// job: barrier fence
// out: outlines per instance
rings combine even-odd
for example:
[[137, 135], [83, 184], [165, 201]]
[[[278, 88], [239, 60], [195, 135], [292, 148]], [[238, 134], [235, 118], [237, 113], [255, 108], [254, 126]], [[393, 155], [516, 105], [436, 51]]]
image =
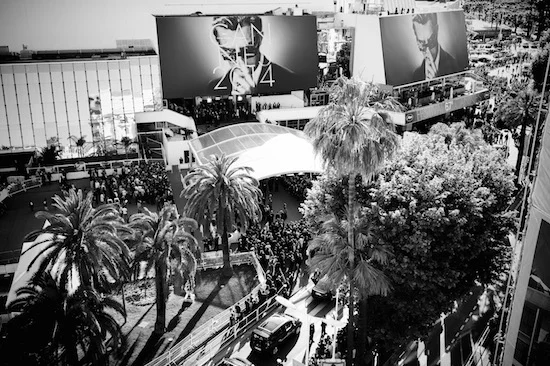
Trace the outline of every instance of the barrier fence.
[[142, 161], [165, 161], [162, 159], [150, 159], [137, 158], [133, 159], [128, 159], [107, 161], [87, 162], [80, 162], [69, 164], [63, 164], [46, 167], [35, 167], [27, 168], [28, 175], [34, 175], [41, 170], [45, 170], [54, 174], [58, 174], [62, 172], [68, 173], [81, 172], [87, 172], [91, 169], [96, 169], [100, 170], [105, 169], [116, 169], [121, 167], [134, 165]]
[[[227, 309], [212, 318], [193, 331], [186, 337], [178, 343], [173, 346], [164, 354], [151, 361], [147, 366], [157, 366], [174, 364], [178, 364], [189, 357], [203, 347], [213, 339], [218, 339], [220, 331], [224, 334], [227, 327], [231, 327], [231, 314], [237, 306], [243, 308], [246, 301], [258, 296], [259, 290], [265, 286], [265, 274], [254, 252], [231, 254], [231, 265], [251, 264], [255, 267], [260, 283], [246, 296]], [[221, 268], [223, 265], [223, 257], [221, 251], [216, 252], [204, 253], [199, 264], [199, 269]], [[263, 308], [265, 314], [266, 304], [275, 299], [273, 297], [262, 304], [253, 312], [239, 322], [238, 324], [247, 319], [254, 314], [261, 314], [257, 311]], [[186, 363], [190, 365], [195, 363]]]
[[10, 183], [7, 187], [0, 192], [0, 202], [4, 201], [7, 198], [24, 191], [41, 186], [41, 179], [37, 177], [32, 177], [32, 178], [25, 180], [17, 182]]
[[202, 342], [186, 342], [178, 345], [170, 349], [170, 351], [149, 363], [145, 366], [161, 366], [170, 365], [193, 366], [201, 366], [206, 364], [211, 361], [220, 350], [245, 332], [252, 326], [264, 318], [274, 310], [281, 306], [275, 299], [281, 290], [277, 294], [267, 300], [238, 322], [233, 325], [229, 322], [219, 326], [216, 332]]

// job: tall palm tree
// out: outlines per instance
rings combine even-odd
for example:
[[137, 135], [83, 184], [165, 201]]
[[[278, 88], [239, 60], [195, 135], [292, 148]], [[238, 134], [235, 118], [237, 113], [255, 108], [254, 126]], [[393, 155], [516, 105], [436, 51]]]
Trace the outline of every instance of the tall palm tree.
[[[519, 180], [524, 148], [525, 150], [525, 139], [527, 126], [533, 126], [536, 119], [540, 97], [533, 89], [529, 88], [521, 91], [509, 93], [502, 103], [500, 103], [495, 115], [495, 119], [500, 122], [503, 127], [507, 128], [515, 134], [517, 127], [521, 125], [521, 130], [518, 143], [518, 157], [515, 169], [516, 176]], [[534, 130], [531, 135], [537, 135]]]
[[[402, 109], [401, 105], [392, 98], [385, 97], [374, 84], [368, 84], [358, 79], [339, 78], [331, 92], [331, 103], [320, 110], [317, 117], [307, 124], [304, 131], [312, 140], [314, 149], [323, 159], [325, 166], [334, 168], [337, 174], [348, 178], [348, 222], [355, 222], [356, 177], [360, 176], [363, 180], [369, 180], [383, 165], [386, 159], [391, 158], [397, 150], [399, 138], [393, 131], [393, 127], [388, 111], [398, 111]], [[349, 304], [350, 314], [348, 326], [348, 364], [352, 366], [352, 355], [354, 344], [354, 317], [353, 313], [356, 281], [352, 276], [349, 280]], [[355, 268], [356, 264], [355, 251], [351, 250], [349, 254], [349, 268]], [[355, 248], [353, 231], [350, 226], [348, 232], [348, 241], [351, 248]]]
[[185, 217], [180, 217], [175, 205], [167, 205], [158, 213], [153, 213], [145, 208], [143, 213], [132, 215], [129, 220], [129, 226], [141, 235], [141, 242], [136, 246], [133, 267], [135, 276], [139, 277], [141, 270], [141, 263], [146, 261], [145, 273], [149, 272], [152, 267], [155, 271], [156, 301], [157, 314], [154, 333], [160, 334], [164, 333], [166, 320], [166, 301], [169, 295], [168, 282], [168, 269], [177, 271], [179, 275], [186, 281], [193, 291], [194, 289], [194, 278], [197, 266], [195, 255], [197, 248], [197, 241], [190, 232], [196, 230], [198, 226], [195, 220]]
[[129, 237], [132, 233], [120, 216], [116, 205], [104, 205], [95, 210], [92, 205], [92, 196], [91, 191], [85, 198], [80, 190], [79, 192], [71, 190], [66, 198], [62, 198], [56, 195], [53, 199], [53, 206], [58, 212], [41, 211], [36, 213], [37, 218], [46, 220], [50, 225], [30, 233], [23, 240], [34, 243], [24, 253], [36, 247], [42, 247], [29, 264], [28, 269], [32, 267], [36, 261], [40, 261], [36, 273], [52, 272], [59, 286], [73, 292], [80, 286], [91, 288], [106, 293], [116, 289], [119, 284], [130, 276], [130, 251], [122, 238]]
[[[309, 263], [310, 268], [319, 270], [321, 278], [326, 275], [335, 286], [346, 280], [356, 288], [360, 306], [366, 306], [367, 296], [376, 295], [386, 296], [391, 288], [389, 280], [379, 268], [387, 264], [391, 253], [388, 247], [377, 240], [368, 219], [356, 212], [353, 216], [355, 220], [351, 223], [345, 218], [349, 216], [346, 211], [343, 215], [332, 214], [321, 226], [321, 232], [311, 242], [308, 249], [316, 253]], [[363, 358], [364, 347], [366, 343], [366, 323], [360, 330], [364, 332], [363, 338], [357, 341], [363, 348], [359, 347], [357, 354], [359, 358]], [[351, 329], [355, 331], [351, 318], [355, 308], [353, 296], [350, 290], [350, 295], [348, 331]], [[350, 231], [353, 236], [353, 247], [348, 237]], [[363, 308], [359, 312], [366, 319]], [[348, 333], [348, 342], [350, 341]]]
[[228, 234], [238, 219], [244, 231], [250, 223], [259, 222], [261, 218], [261, 211], [259, 205], [262, 195], [258, 181], [249, 174], [253, 169], [246, 167], [233, 167], [237, 157], [230, 158], [223, 155], [220, 157], [216, 156], [208, 163], [195, 169], [182, 179], [183, 189], [180, 195], [186, 199], [184, 210], [189, 217], [193, 217], [203, 226], [203, 230], [208, 229], [211, 221], [215, 217], [217, 232], [221, 235], [224, 267], [224, 274], [229, 277], [232, 273], [228, 239]]
[[57, 359], [64, 364], [75, 365], [80, 363], [98, 365], [108, 365], [108, 345], [114, 349], [120, 348], [123, 343], [121, 328], [115, 318], [116, 314], [126, 316], [122, 305], [109, 297], [101, 296], [93, 289], [85, 287], [80, 287], [71, 295], [66, 289], [58, 287], [55, 280], [47, 273], [41, 273], [34, 277], [28, 286], [23, 287], [16, 292], [18, 297], [10, 306], [10, 310], [20, 312], [27, 322], [26, 327], [27, 336], [36, 336], [36, 331], [40, 337], [46, 337], [42, 342], [49, 344], [43, 348], [44, 352], [41, 356], [41, 362], [55, 363]]

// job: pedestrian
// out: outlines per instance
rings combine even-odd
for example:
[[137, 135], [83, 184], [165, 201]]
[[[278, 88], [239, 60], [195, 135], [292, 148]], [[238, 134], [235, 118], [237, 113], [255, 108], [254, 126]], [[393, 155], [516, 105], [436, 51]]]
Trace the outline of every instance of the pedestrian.
[[34, 210], [34, 205], [33, 201], [30, 201], [29, 204], [30, 211], [33, 212]]
[[326, 333], [326, 323], [323, 321], [321, 324], [321, 337], [323, 337]]
[[315, 327], [314, 323], [311, 323], [310, 325], [309, 340], [310, 346], [313, 342], [313, 340], [315, 332]]
[[43, 201], [44, 210], [47, 211], [48, 211], [48, 202], [46, 197]]

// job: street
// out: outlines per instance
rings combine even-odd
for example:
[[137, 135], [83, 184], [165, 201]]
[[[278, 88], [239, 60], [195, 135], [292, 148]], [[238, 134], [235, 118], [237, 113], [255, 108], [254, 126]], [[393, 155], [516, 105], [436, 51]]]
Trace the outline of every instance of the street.
[[[283, 360], [283, 364], [289, 366], [293, 365], [293, 359], [304, 364], [309, 340], [309, 324], [313, 323], [315, 326], [315, 332], [313, 338], [313, 342], [310, 348], [310, 358], [314, 354], [316, 347], [321, 335], [321, 318], [333, 318], [335, 307], [335, 300], [323, 301], [314, 299], [311, 295], [309, 290], [305, 290], [290, 299], [295, 305], [297, 309], [287, 309], [281, 308], [280, 312], [284, 312], [297, 317], [303, 322], [299, 336], [291, 336], [285, 343], [281, 345], [280, 349], [276, 355], [268, 354], [260, 354], [251, 350], [250, 343], [250, 336], [255, 327], [243, 334], [227, 347], [218, 353], [210, 365], [216, 365], [221, 359], [226, 358], [238, 357], [249, 361], [258, 366], [273, 366], [277, 365], [277, 359]], [[332, 334], [334, 328], [327, 324], [326, 331], [328, 334]], [[339, 317], [341, 318], [343, 311], [339, 309]], [[307, 311], [308, 317], [302, 313]]]

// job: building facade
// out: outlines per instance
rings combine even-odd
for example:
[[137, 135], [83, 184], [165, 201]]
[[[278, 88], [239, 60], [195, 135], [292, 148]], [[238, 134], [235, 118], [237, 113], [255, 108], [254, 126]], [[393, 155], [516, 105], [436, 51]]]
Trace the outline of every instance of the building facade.
[[0, 65], [0, 147], [12, 149], [27, 148], [40, 148], [56, 142], [61, 148], [63, 157], [74, 157], [77, 152], [77, 141], [81, 138], [86, 141], [79, 154], [105, 153], [116, 148], [121, 139], [126, 136], [132, 139], [136, 137], [135, 113], [154, 110], [162, 107], [162, 96], [158, 55], [150, 56], [121, 57], [107, 60], [74, 60], [6, 63]]

